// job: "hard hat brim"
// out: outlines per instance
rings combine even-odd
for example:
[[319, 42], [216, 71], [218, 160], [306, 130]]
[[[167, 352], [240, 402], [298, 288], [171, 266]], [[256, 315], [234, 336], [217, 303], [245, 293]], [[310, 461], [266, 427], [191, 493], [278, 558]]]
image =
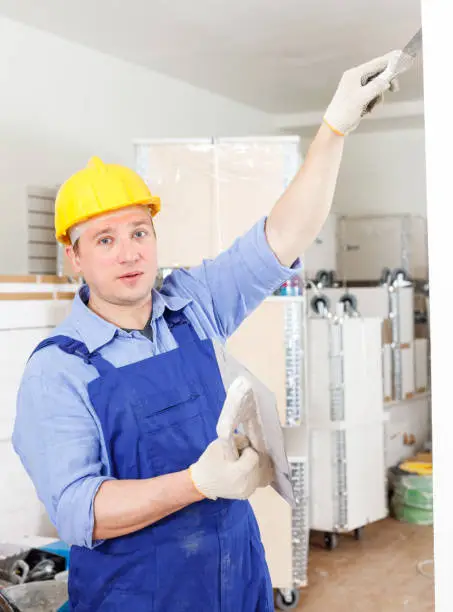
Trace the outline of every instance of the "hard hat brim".
[[[78, 218], [72, 225], [71, 227], [90, 220], [110, 213], [114, 211], [135, 206], [148, 206], [151, 212], [151, 216], [154, 217], [161, 210], [161, 199], [157, 196], [151, 196], [153, 197], [142, 200], [115, 205], [109, 208], [109, 210], [101, 211], [97, 214], [93, 214]], [[67, 228], [64, 232], [56, 236], [56, 240], [60, 243], [66, 246], [71, 246], [71, 241], [69, 237], [69, 230], [72, 228]]]

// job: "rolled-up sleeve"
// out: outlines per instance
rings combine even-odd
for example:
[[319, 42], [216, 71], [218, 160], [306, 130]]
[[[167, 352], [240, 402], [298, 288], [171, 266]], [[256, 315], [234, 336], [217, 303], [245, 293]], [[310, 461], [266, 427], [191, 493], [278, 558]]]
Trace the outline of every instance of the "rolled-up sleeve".
[[271, 295], [287, 280], [301, 271], [301, 265], [298, 258], [290, 268], [282, 265], [269, 246], [265, 232], [266, 218], [262, 218], [246, 233], [235, 241], [232, 246], [212, 260], [206, 260], [201, 265], [186, 271], [180, 270], [174, 272], [165, 284], [162, 291], [193, 298], [202, 307], [204, 314], [208, 316], [219, 335], [226, 338], [232, 334], [242, 322], [263, 300]]
[[101, 543], [92, 539], [94, 523], [94, 498], [101, 484], [110, 478], [102, 473], [99, 432], [98, 427], [69, 375], [61, 372], [47, 372], [25, 374], [18, 392], [16, 416], [12, 440], [14, 448], [20, 459], [61, 538], [68, 544], [92, 548]]

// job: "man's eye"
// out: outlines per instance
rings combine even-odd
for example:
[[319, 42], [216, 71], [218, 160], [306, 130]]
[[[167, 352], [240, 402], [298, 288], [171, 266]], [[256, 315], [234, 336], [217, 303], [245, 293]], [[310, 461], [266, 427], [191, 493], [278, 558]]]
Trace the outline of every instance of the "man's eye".
[[102, 237], [98, 242], [98, 244], [105, 246], [109, 245], [112, 241], [112, 239], [108, 237]]
[[139, 238], [141, 238], [147, 235], [148, 233], [144, 230], [138, 230], [135, 232], [135, 236]]

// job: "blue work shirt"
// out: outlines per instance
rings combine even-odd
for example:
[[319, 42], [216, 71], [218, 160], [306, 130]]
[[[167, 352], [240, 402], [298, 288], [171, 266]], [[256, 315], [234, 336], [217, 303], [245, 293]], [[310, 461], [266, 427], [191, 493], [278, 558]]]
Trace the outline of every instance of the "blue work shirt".
[[[100, 423], [89, 398], [87, 386], [98, 374], [94, 367], [53, 345], [34, 354], [27, 364], [18, 393], [16, 420], [13, 433], [13, 446], [35, 486], [36, 490], [60, 536], [68, 544], [93, 548], [102, 541], [93, 541], [94, 511], [94, 498], [101, 484], [112, 477]], [[87, 307], [89, 293], [87, 286], [83, 286], [75, 297], [70, 315], [51, 335], [65, 335], [84, 342], [90, 351], [100, 350], [102, 356], [118, 368], [176, 348], [176, 343], [163, 316], [165, 308], [175, 311], [182, 309], [200, 338], [215, 338], [223, 342], [260, 303], [300, 269], [298, 261], [290, 268], [281, 265], [269, 246], [264, 231], [264, 218], [227, 250], [212, 260], [208, 260], [188, 271], [176, 270], [166, 278], [160, 291], [152, 290], [152, 316], [153, 342], [137, 331], [127, 332], [101, 318]]]

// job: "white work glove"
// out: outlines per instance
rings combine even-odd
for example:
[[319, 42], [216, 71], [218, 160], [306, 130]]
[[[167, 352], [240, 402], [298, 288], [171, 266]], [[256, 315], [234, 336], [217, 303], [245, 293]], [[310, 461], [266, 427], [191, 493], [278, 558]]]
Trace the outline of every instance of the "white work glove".
[[258, 417], [258, 411], [256, 400], [251, 382], [245, 376], [239, 376], [233, 382], [228, 389], [225, 401], [218, 421], [216, 430], [218, 437], [226, 440], [230, 439], [232, 435], [240, 425], [242, 425], [252, 447], [257, 451], [264, 453], [265, 449], [262, 431]]
[[[363, 116], [373, 108], [378, 103], [382, 102], [384, 92], [388, 90], [394, 91], [398, 89], [396, 78], [395, 69], [402, 52], [397, 50], [347, 71], [343, 75], [333, 98], [324, 115], [324, 122], [335, 132], [341, 135], [345, 135], [357, 128]], [[377, 74], [377, 76], [364, 85], [366, 79]]]
[[255, 449], [248, 437], [242, 434], [235, 433], [233, 438], [235, 447], [237, 450], [238, 457], [242, 454], [243, 450], [250, 446], [258, 455], [259, 461], [258, 467], [259, 471], [259, 481], [258, 488], [264, 488], [271, 484], [274, 478], [274, 467], [271, 458], [265, 453], [260, 452]]
[[210, 444], [197, 462], [190, 466], [189, 471], [195, 487], [203, 496], [213, 500], [219, 498], [244, 500], [249, 498], [257, 488], [267, 486], [272, 480], [273, 472], [270, 460], [266, 455], [260, 455], [250, 447], [246, 437], [239, 435], [234, 435], [239, 457], [235, 459], [224, 440], [216, 439]]

